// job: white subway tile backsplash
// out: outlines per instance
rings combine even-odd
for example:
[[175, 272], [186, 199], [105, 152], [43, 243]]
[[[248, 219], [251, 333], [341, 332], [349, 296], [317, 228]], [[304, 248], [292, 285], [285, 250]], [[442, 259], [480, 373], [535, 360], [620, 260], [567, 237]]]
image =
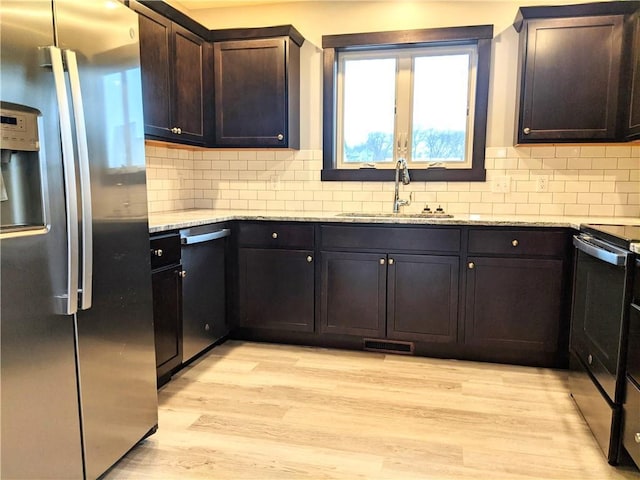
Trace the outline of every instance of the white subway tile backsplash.
[[614, 205], [614, 216], [635, 217], [640, 219], [640, 205]]
[[565, 215], [565, 204], [558, 204], [552, 203], [550, 204], [540, 204], [540, 215]]
[[605, 157], [631, 157], [631, 146], [624, 146], [607, 146], [605, 149]]
[[580, 155], [580, 147], [570, 146], [556, 146], [555, 149], [555, 157], [576, 157]]
[[589, 205], [594, 204], [602, 204], [602, 193], [577, 193], [577, 199], [576, 204], [585, 204]]
[[545, 158], [543, 161], [543, 170], [566, 170], [568, 162], [567, 158]]
[[556, 151], [555, 147], [551, 146], [536, 146], [531, 148], [530, 156], [538, 158], [552, 158], [556, 156]]
[[566, 204], [564, 210], [564, 214], [571, 216], [584, 216], [589, 215], [589, 205], [584, 205]]
[[637, 170], [640, 169], [640, 158], [627, 157], [625, 158], [617, 158], [617, 165], [618, 169], [623, 169], [621, 170], [627, 169], [631, 170], [633, 169]]
[[[488, 147], [486, 160], [487, 182], [415, 182], [401, 188], [401, 198], [407, 198], [413, 192], [414, 200], [404, 211], [419, 212], [426, 205], [433, 207], [440, 205], [452, 213], [557, 215], [640, 216], [640, 146], [570, 146], [561, 145], [525, 147]], [[148, 199], [149, 211], [153, 213], [192, 208], [230, 208], [264, 210], [346, 211], [388, 211], [391, 207], [394, 186], [392, 182], [321, 182], [322, 154], [321, 150], [192, 150], [149, 143], [146, 148]], [[492, 179], [508, 175], [511, 179], [511, 191], [507, 193], [492, 193]], [[547, 191], [539, 192], [537, 180], [539, 175], [548, 176]]]
[[605, 146], [581, 146], [580, 153], [580, 157], [601, 157], [605, 156], [606, 148]]
[[614, 216], [615, 210], [613, 205], [589, 205], [589, 215], [596, 216]]

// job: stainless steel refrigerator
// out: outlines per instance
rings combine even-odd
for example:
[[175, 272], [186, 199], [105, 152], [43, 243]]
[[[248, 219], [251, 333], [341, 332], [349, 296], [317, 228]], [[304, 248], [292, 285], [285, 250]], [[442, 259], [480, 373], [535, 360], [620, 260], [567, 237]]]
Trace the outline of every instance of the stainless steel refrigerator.
[[0, 297], [1, 478], [97, 478], [157, 427], [157, 403], [146, 194], [143, 119], [142, 113], [137, 16], [120, 2], [108, 0], [0, 0], [0, 128], [1, 136], [0, 217]]

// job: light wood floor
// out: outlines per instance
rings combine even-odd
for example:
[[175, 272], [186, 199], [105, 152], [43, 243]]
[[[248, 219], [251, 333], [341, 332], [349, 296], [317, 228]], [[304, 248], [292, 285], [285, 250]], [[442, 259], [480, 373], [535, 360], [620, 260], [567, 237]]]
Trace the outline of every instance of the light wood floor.
[[159, 391], [159, 431], [134, 449], [109, 472], [105, 479], [438, 479], [510, 480], [529, 479], [640, 479], [638, 471], [609, 467], [568, 394], [565, 371], [348, 351], [229, 341], [178, 374]]

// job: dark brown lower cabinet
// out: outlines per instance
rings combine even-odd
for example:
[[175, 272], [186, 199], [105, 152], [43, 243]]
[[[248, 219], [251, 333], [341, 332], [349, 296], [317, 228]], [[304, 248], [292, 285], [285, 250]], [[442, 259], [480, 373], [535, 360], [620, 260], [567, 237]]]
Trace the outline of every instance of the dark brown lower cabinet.
[[350, 252], [322, 252], [321, 327], [324, 333], [343, 334], [411, 341], [442, 342], [456, 342], [457, 335], [458, 257], [450, 256], [387, 254]]
[[323, 333], [345, 334], [380, 338], [385, 336], [386, 255], [371, 253], [322, 252], [321, 258], [322, 265], [321, 282], [321, 329]]
[[247, 328], [263, 328], [305, 332], [314, 332], [314, 266], [313, 251], [306, 250], [239, 248], [239, 326]]
[[521, 351], [554, 352], [558, 350], [559, 329], [563, 319], [563, 261], [558, 259], [495, 258], [480, 257], [469, 257], [467, 262], [465, 325], [464, 340], [466, 344], [493, 349]]
[[387, 338], [410, 341], [439, 342], [457, 342], [459, 260], [457, 256], [411, 255], [394, 255], [389, 255], [388, 264], [387, 308]]
[[181, 266], [179, 265], [152, 272], [153, 311], [155, 340], [157, 376], [159, 386], [167, 382], [170, 378], [172, 371], [182, 363], [182, 289]]

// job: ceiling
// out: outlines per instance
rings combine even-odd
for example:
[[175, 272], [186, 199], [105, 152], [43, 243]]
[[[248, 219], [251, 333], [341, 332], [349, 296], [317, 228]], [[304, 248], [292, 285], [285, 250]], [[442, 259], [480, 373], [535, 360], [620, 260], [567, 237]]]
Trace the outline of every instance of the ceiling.
[[[319, 2], [336, 1], [338, 0], [169, 0], [168, 3], [182, 10], [194, 10], [231, 7], [259, 5], [263, 5], [289, 3]], [[438, 0], [405, 0], [403, 1], [424, 2], [430, 2]], [[388, 0], [348, 0], [351, 1], [390, 1]], [[452, 0], [455, 1], [484, 1], [482, 0]], [[514, 0], [491, 0], [496, 1], [509, 2]]]

